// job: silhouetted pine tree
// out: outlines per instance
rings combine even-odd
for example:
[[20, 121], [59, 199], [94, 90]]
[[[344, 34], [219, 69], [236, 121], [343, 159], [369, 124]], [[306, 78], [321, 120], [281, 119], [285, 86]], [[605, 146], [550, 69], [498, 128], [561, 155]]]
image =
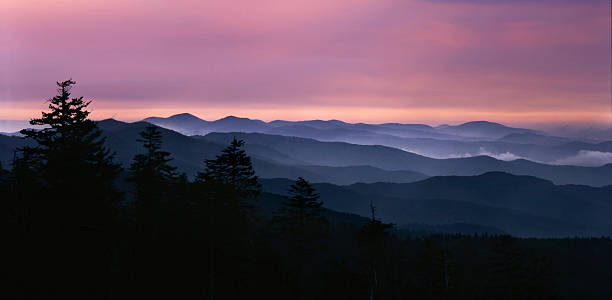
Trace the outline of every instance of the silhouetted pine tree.
[[178, 176], [175, 171], [177, 168], [168, 164], [172, 159], [169, 152], [161, 151], [162, 139], [162, 135], [157, 126], [148, 126], [144, 131], [140, 132], [140, 137], [137, 141], [142, 143], [146, 152], [135, 156], [130, 168], [131, 175], [130, 180], [134, 182], [136, 187], [136, 192], [135, 203], [139, 214], [149, 214], [163, 201], [168, 199], [167, 191], [170, 191], [170, 186], [177, 180]]
[[325, 209], [322, 208], [323, 202], [319, 201], [320, 196], [310, 184], [300, 176], [295, 183], [290, 186], [288, 200], [282, 203], [282, 207], [275, 212], [272, 221], [275, 225], [275, 229], [279, 232], [283, 239], [287, 240], [292, 248], [302, 254], [308, 250], [308, 248], [327, 235], [329, 221], [323, 215]]
[[[231, 297], [238, 292], [235, 275], [236, 267], [244, 267], [247, 263], [235, 265], [241, 260], [248, 260], [249, 250], [239, 251], [250, 245], [244, 245], [244, 239], [248, 232], [248, 219], [253, 205], [248, 202], [257, 198], [261, 192], [261, 186], [256, 175], [250, 158], [243, 149], [244, 141], [234, 138], [230, 145], [222, 150], [222, 154], [211, 160], [205, 160], [206, 167], [205, 171], [198, 174], [196, 180], [200, 187], [202, 196], [208, 215], [209, 271], [208, 298], [212, 299], [216, 298], [220, 272], [228, 272], [232, 279], [225, 280], [224, 288], [219, 292], [222, 297]], [[223, 253], [217, 249], [224, 249]]]
[[[228, 222], [226, 229], [230, 230], [232, 229], [236, 230], [245, 229], [246, 223], [253, 205], [248, 202], [255, 199], [261, 194], [261, 188], [251, 162], [250, 158], [242, 148], [244, 144], [243, 140], [238, 140], [234, 138], [230, 145], [222, 150], [222, 154], [213, 159], [205, 160], [206, 167], [205, 171], [198, 173], [196, 180], [201, 186], [206, 201], [213, 220]], [[241, 233], [234, 232], [233, 235]]]
[[[36, 263], [41, 272], [30, 272], [34, 277], [38, 277], [40, 285], [33, 284], [36, 288], [28, 289], [28, 293], [39, 293], [47, 297], [61, 294], [63, 298], [89, 298], [104, 297], [107, 287], [102, 280], [107, 280], [110, 258], [111, 241], [116, 220], [117, 206], [122, 194], [115, 188], [115, 181], [121, 166], [112, 162], [113, 156], [104, 145], [105, 139], [94, 121], [87, 119], [90, 112], [86, 110], [91, 101], [84, 101], [82, 97], [70, 98], [70, 89], [76, 83], [71, 80], [58, 83], [58, 95], [49, 100], [49, 112], [42, 112], [42, 117], [30, 120], [30, 125], [43, 126], [40, 130], [28, 129], [20, 131], [26, 138], [35, 142], [35, 146], [22, 148], [16, 163], [17, 183], [25, 181], [37, 182], [32, 188], [41, 187], [41, 194], [36, 194], [35, 198], [25, 199], [28, 211], [33, 217], [27, 239], [30, 247], [45, 250], [37, 252]], [[36, 178], [27, 178], [35, 173]], [[57, 270], [64, 270], [61, 274]]]
[[261, 186], [258, 182], [258, 179], [252, 166], [251, 159], [242, 148], [244, 145], [244, 141], [234, 138], [228, 147], [222, 150], [222, 154], [217, 156], [215, 159], [205, 161], [206, 167], [205, 172], [198, 173], [198, 180], [212, 183], [225, 187], [224, 192], [233, 194], [236, 200], [255, 198], [261, 193]]
[[275, 230], [279, 235], [282, 240], [287, 241], [290, 250], [288, 257], [294, 265], [294, 271], [297, 283], [295, 297], [300, 298], [304, 297], [307, 292], [303, 286], [305, 280], [303, 279], [304, 267], [308, 262], [308, 259], [317, 248], [320, 240], [329, 235], [329, 222], [323, 214], [325, 210], [322, 208], [323, 202], [319, 201], [320, 196], [310, 184], [300, 176], [295, 183], [290, 186], [288, 200], [282, 203], [282, 207], [275, 211], [272, 221]]
[[175, 230], [171, 225], [170, 217], [172, 213], [169, 203], [172, 202], [174, 185], [178, 177], [175, 172], [176, 168], [168, 164], [172, 159], [169, 152], [162, 151], [162, 135], [157, 126], [147, 126], [140, 134], [138, 141], [143, 144], [144, 153], [135, 155], [132, 163], [129, 169], [130, 173], [128, 180], [134, 182], [135, 188], [135, 198], [134, 205], [136, 209], [135, 219], [137, 227], [136, 236], [133, 240], [135, 247], [136, 283], [140, 284], [140, 288], [143, 292], [141, 296], [149, 297], [162, 296], [166, 289], [162, 289], [172, 280], [163, 273], [171, 271], [168, 267], [169, 262], [175, 260], [170, 255], [172, 247], [168, 245], [170, 242], [164, 232]]
[[369, 222], [362, 227], [357, 237], [362, 246], [365, 247], [368, 255], [369, 265], [369, 299], [374, 300], [377, 294], [378, 278], [378, 266], [379, 262], [384, 255], [385, 243], [389, 236], [388, 230], [394, 227], [394, 224], [381, 222], [376, 216], [376, 208], [372, 202], [370, 204], [370, 209], [371, 213]]
[[97, 229], [102, 229], [113, 222], [120, 194], [115, 187], [115, 181], [121, 166], [112, 162], [113, 156], [108, 149], [104, 147], [105, 139], [94, 121], [87, 119], [90, 113], [86, 109], [91, 102], [83, 100], [83, 97], [70, 98], [70, 89], [76, 82], [68, 80], [63, 82], [58, 82], [58, 95], [49, 100], [49, 112], [42, 112], [42, 117], [30, 120], [30, 125], [43, 126], [43, 130], [27, 129], [20, 131], [26, 138], [36, 142], [36, 146], [21, 148], [22, 155], [28, 157], [32, 167], [41, 178], [43, 187], [49, 198], [53, 199], [54, 210], [46, 213], [58, 213], [56, 220], [64, 226], [86, 226]]

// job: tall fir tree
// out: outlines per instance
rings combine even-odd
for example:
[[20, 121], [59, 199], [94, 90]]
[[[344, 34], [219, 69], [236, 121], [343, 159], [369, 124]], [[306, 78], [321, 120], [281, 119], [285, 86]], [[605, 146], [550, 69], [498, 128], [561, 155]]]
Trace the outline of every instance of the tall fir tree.
[[206, 167], [205, 172], [198, 173], [198, 180], [223, 186], [225, 191], [230, 193], [237, 199], [243, 199], [256, 198], [261, 192], [261, 187], [252, 165], [251, 159], [242, 148], [244, 145], [244, 141], [238, 140], [234, 137], [229, 146], [222, 150], [222, 154], [213, 159], [205, 161]]
[[174, 223], [171, 219], [175, 212], [173, 205], [177, 196], [174, 192], [174, 188], [178, 184], [179, 176], [175, 173], [176, 168], [168, 163], [172, 160], [170, 152], [162, 151], [162, 134], [157, 126], [147, 126], [140, 134], [140, 138], [136, 140], [141, 143], [144, 149], [144, 153], [135, 155], [129, 169], [130, 173], [128, 180], [134, 183], [135, 191], [134, 205], [137, 234], [133, 241], [135, 245], [135, 256], [133, 260], [136, 266], [136, 276], [139, 280], [135, 283], [142, 284], [138, 287], [143, 291], [140, 296], [145, 297], [151, 297], [160, 296], [159, 292], [166, 291], [162, 288], [150, 289], [151, 285], [163, 287], [168, 283], [169, 279], [164, 279], [164, 272], [173, 272], [167, 263], [176, 243], [167, 233], [175, 231]]
[[261, 187], [252, 165], [251, 159], [242, 148], [244, 145], [244, 141], [234, 138], [228, 147], [223, 149], [221, 154], [214, 159], [209, 159], [205, 161], [206, 168], [204, 172], [198, 173], [196, 180], [200, 185], [206, 201], [208, 205], [208, 209], [212, 214], [211, 219], [227, 223], [224, 229], [231, 230], [238, 230], [245, 229], [246, 223], [253, 207], [251, 201], [257, 198], [261, 193]]
[[[39, 292], [48, 297], [62, 295], [62, 298], [88, 298], [103, 297], [110, 264], [109, 248], [112, 244], [116, 222], [118, 204], [122, 195], [114, 185], [121, 167], [113, 162], [113, 154], [104, 146], [105, 138], [95, 122], [88, 118], [90, 101], [84, 101], [83, 97], [71, 98], [70, 89], [76, 82], [68, 80], [58, 83], [58, 95], [49, 100], [49, 112], [42, 112], [42, 117], [30, 120], [30, 124], [42, 128], [21, 130], [26, 139], [33, 141], [34, 146], [21, 148], [16, 163], [17, 182], [27, 182], [40, 189], [40, 193], [24, 193], [23, 203], [31, 217], [24, 245], [28, 245], [25, 253], [33, 249], [42, 249], [27, 260], [40, 270], [32, 280], [41, 284], [27, 292]], [[58, 270], [63, 270], [64, 276], [59, 276]]]
[[71, 80], [58, 82], [58, 95], [49, 100], [49, 112], [42, 112], [42, 117], [30, 120], [30, 125], [42, 126], [42, 129], [27, 129], [20, 131], [26, 138], [34, 141], [37, 146], [21, 148], [22, 157], [27, 157], [31, 164], [29, 167], [36, 170], [40, 178], [47, 197], [53, 199], [53, 213], [61, 215], [59, 222], [69, 225], [104, 227], [111, 223], [116, 212], [116, 207], [121, 195], [115, 187], [115, 181], [120, 170], [120, 165], [113, 162], [113, 154], [104, 146], [105, 138], [95, 122], [87, 118], [90, 113], [87, 108], [92, 101], [84, 101], [83, 97], [71, 98], [70, 90], [76, 82]]
[[289, 249], [287, 257], [294, 276], [288, 279], [294, 293], [292, 297], [299, 299], [309, 298], [309, 291], [304, 287], [307, 283], [305, 276], [307, 270], [306, 266], [311, 264], [313, 255], [321, 247], [320, 243], [322, 239], [328, 236], [329, 232], [329, 222], [324, 215], [323, 202], [319, 201], [320, 196], [310, 184], [310, 183], [300, 176], [293, 185], [291, 185], [288, 192], [289, 196], [279, 209], [274, 211], [274, 215], [271, 221], [274, 229], [279, 235], [280, 239], [287, 242]]
[[[251, 159], [242, 148], [245, 142], [234, 138], [228, 147], [222, 150], [222, 154], [213, 159], [205, 160], [206, 167], [205, 171], [198, 174], [196, 181], [199, 186], [202, 195], [203, 205], [208, 212], [208, 228], [207, 232], [208, 246], [209, 281], [208, 286], [208, 299], [222, 298], [237, 292], [234, 284], [227, 285], [231, 280], [225, 280], [223, 289], [218, 288], [220, 279], [229, 276], [221, 273], [244, 266], [244, 264], [236, 266], [237, 260], [249, 260], [250, 250], [242, 251], [238, 249], [249, 248], [251, 243], [245, 246], [244, 237], [248, 235], [248, 222], [253, 206], [249, 201], [256, 199], [261, 193], [261, 187], [252, 165]], [[222, 253], [218, 248], [225, 249]], [[222, 290], [220, 296], [218, 290]]]
[[154, 126], [147, 126], [144, 131], [140, 132], [140, 139], [136, 140], [144, 145], [145, 153], [135, 155], [130, 168], [131, 175], [130, 180], [134, 182], [136, 187], [136, 192], [135, 203], [138, 210], [143, 213], [154, 209], [161, 202], [168, 199], [169, 195], [165, 194], [170, 190], [170, 186], [179, 179], [175, 167], [168, 164], [172, 160], [170, 152], [161, 151], [162, 141], [162, 135], [158, 127]]
[[329, 221], [325, 218], [324, 213], [325, 209], [322, 208], [323, 202], [319, 200], [320, 196], [310, 184], [310, 183], [300, 176], [294, 184], [290, 186], [288, 200], [282, 203], [282, 207], [275, 211], [272, 219], [275, 229], [282, 237], [290, 243], [290, 247], [297, 251], [302, 252], [308, 251], [308, 247], [313, 245], [323, 238], [327, 235]]

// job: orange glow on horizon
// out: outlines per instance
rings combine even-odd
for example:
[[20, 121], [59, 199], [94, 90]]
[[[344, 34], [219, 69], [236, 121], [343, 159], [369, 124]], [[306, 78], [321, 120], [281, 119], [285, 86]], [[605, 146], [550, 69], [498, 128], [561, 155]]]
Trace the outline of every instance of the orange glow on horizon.
[[[335, 119], [351, 123], [386, 123], [390, 122], [405, 123], [420, 123], [434, 126], [442, 124], [457, 124], [471, 121], [484, 120], [514, 126], [557, 124], [574, 124], [590, 123], [595, 125], [612, 126], [612, 113], [608, 111], [594, 110], [519, 111], [507, 111], [503, 112], [472, 109], [450, 108], [418, 108], [331, 106], [316, 107], [282, 106], [273, 107], [269, 105], [262, 107], [253, 106], [247, 107], [224, 107], [216, 105], [205, 108], [198, 106], [164, 107], [144, 107], [137, 105], [131, 105], [127, 107], [103, 105], [96, 105], [92, 101], [91, 112], [91, 118], [97, 120], [110, 118], [129, 122], [138, 121], [148, 117], [168, 117], [175, 114], [184, 113], [190, 113], [204, 120], [213, 121], [230, 115], [241, 117], [266, 121], [281, 120], [295, 121], [320, 119], [325, 120]], [[40, 116], [40, 111], [47, 111], [45, 103], [35, 108], [30, 104], [17, 107], [2, 107], [0, 114], [0, 120], [27, 120]]]

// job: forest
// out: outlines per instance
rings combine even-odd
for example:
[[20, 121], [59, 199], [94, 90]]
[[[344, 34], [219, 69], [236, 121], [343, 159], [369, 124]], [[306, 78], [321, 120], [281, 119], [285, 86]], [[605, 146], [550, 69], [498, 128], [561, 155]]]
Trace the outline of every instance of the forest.
[[301, 177], [296, 178], [285, 196], [264, 191], [242, 140], [236, 138], [214, 158], [200, 162], [202, 168], [193, 179], [174, 167], [172, 154], [164, 150], [164, 137], [158, 127], [151, 125], [140, 133], [141, 149], [126, 169], [116, 162], [97, 123], [89, 118], [89, 101], [71, 96], [70, 89], [75, 81], [58, 82], [58, 95], [49, 100], [48, 110], [30, 123], [43, 129], [26, 129], [21, 132], [32, 143], [17, 150], [11, 165], [0, 167], [0, 193], [8, 226], [6, 242], [9, 299], [139, 299], [154, 298], [177, 299], [575, 299], [612, 299], [612, 241], [610, 237], [550, 238], [520, 238], [502, 234], [427, 234], [401, 229], [379, 217], [375, 203], [371, 202], [369, 217], [326, 209], [313, 185]]

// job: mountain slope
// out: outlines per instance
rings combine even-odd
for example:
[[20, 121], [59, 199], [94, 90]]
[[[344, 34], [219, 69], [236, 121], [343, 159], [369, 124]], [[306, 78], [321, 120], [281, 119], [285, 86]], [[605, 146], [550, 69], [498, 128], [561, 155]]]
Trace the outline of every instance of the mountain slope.
[[492, 172], [481, 175], [464, 177], [450, 176], [433, 177], [416, 183], [399, 184], [378, 183], [374, 184], [355, 184], [346, 188], [363, 194], [413, 198], [439, 198], [470, 202], [475, 204], [499, 207], [527, 213], [536, 213], [540, 216], [564, 220], [574, 223], [581, 223], [593, 228], [612, 226], [612, 220], [607, 216], [612, 215], [612, 191], [611, 187], [596, 188], [585, 186], [576, 186], [572, 185], [558, 186], [549, 181], [529, 176], [516, 176], [500, 172]]
[[[449, 159], [434, 159], [407, 152], [392, 147], [358, 145], [340, 142], [322, 142], [310, 139], [253, 133], [214, 133], [204, 136], [189, 137], [163, 128], [164, 142], [164, 149], [172, 153], [175, 158], [174, 164], [190, 175], [202, 170], [204, 160], [213, 158], [235, 137], [246, 140], [246, 150], [253, 158], [266, 163], [260, 163], [259, 171], [267, 177], [283, 177], [287, 174], [296, 175], [301, 172], [310, 174], [313, 181], [327, 181], [342, 184], [351, 183], [347, 179], [366, 182], [383, 181], [403, 182], [420, 179], [419, 176], [454, 175], [470, 176], [493, 171], [502, 171], [519, 175], [530, 175], [550, 180], [557, 184], [582, 184], [600, 186], [612, 184], [612, 164], [601, 167], [552, 166], [523, 160], [518, 160], [507, 162], [484, 156]], [[113, 120], [105, 120], [98, 123], [108, 137], [107, 144], [111, 149], [117, 152], [117, 160], [128, 166], [135, 154], [142, 150], [140, 144], [136, 142], [139, 132], [149, 124], [144, 122], [126, 123]], [[2, 161], [11, 161], [13, 149], [23, 143], [21, 139], [2, 136], [0, 147], [3, 152]], [[348, 172], [344, 169], [321, 168], [320, 166], [329, 167], [345, 167], [366, 166], [373, 167], [380, 170], [357, 168], [361, 173]], [[401, 171], [405, 173], [389, 173], [385, 171]]]
[[476, 138], [491, 139], [500, 138], [509, 134], [516, 133], [536, 133], [536, 131], [528, 129], [510, 127], [497, 123], [485, 121], [474, 121], [454, 126], [448, 125], [443, 125], [436, 127], [437, 130], [445, 133]]
[[[389, 147], [372, 145], [358, 145], [340, 142], [323, 142], [311, 139], [271, 135], [256, 133], [212, 133], [198, 138], [221, 144], [227, 144], [234, 137], [245, 140], [247, 149], [262, 147], [282, 153], [304, 164], [339, 167], [365, 165], [391, 171], [408, 170], [431, 176], [442, 175], [460, 175], [464, 176], [477, 175], [492, 171], [501, 171], [518, 175], [530, 175], [550, 180], [557, 184], [566, 184], [570, 183], [600, 186], [612, 184], [612, 164], [599, 167], [556, 166], [537, 163], [524, 160], [502, 161], [486, 156], [446, 159], [434, 159], [426, 157]], [[275, 155], [269, 155], [263, 152], [256, 154], [265, 159], [273, 159]]]
[[[314, 184], [327, 208], [367, 216], [369, 212], [369, 204], [371, 200], [377, 205], [377, 214], [384, 220], [399, 224], [412, 223], [443, 224], [463, 222], [498, 228], [512, 234], [522, 236], [563, 236], [612, 234], [612, 220], [608, 217], [612, 212], [612, 200], [606, 200], [605, 196], [612, 192], [612, 187], [599, 188], [563, 186], [556, 186], [547, 181], [535, 178], [498, 173], [491, 173], [473, 177], [435, 177], [410, 184], [359, 184], [348, 186], [339, 186], [328, 184]], [[285, 194], [291, 181], [280, 179], [262, 179], [265, 192]], [[486, 189], [486, 185], [494, 187]]]
[[[544, 133], [529, 129], [509, 127], [501, 124], [483, 121], [470, 122], [454, 126], [444, 125], [433, 127], [421, 124], [410, 124], [388, 123], [380, 124], [348, 123], [337, 120], [284, 121], [278, 120], [270, 122], [230, 116], [216, 121], [205, 121], [187, 113], [164, 118], [147, 118], [145, 121], [189, 135], [205, 135], [212, 132], [238, 132], [271, 134], [315, 139], [321, 141], [334, 141], [365, 145], [382, 145], [397, 148], [435, 158], [447, 158], [486, 155], [505, 160], [522, 158], [545, 163], [568, 162], [574, 165], [600, 166], [606, 163], [612, 163], [612, 150], [593, 143], [573, 143], [574, 139], [551, 136]], [[584, 162], [579, 156], [585, 151], [599, 151], [609, 153], [608, 158], [601, 160]]]

